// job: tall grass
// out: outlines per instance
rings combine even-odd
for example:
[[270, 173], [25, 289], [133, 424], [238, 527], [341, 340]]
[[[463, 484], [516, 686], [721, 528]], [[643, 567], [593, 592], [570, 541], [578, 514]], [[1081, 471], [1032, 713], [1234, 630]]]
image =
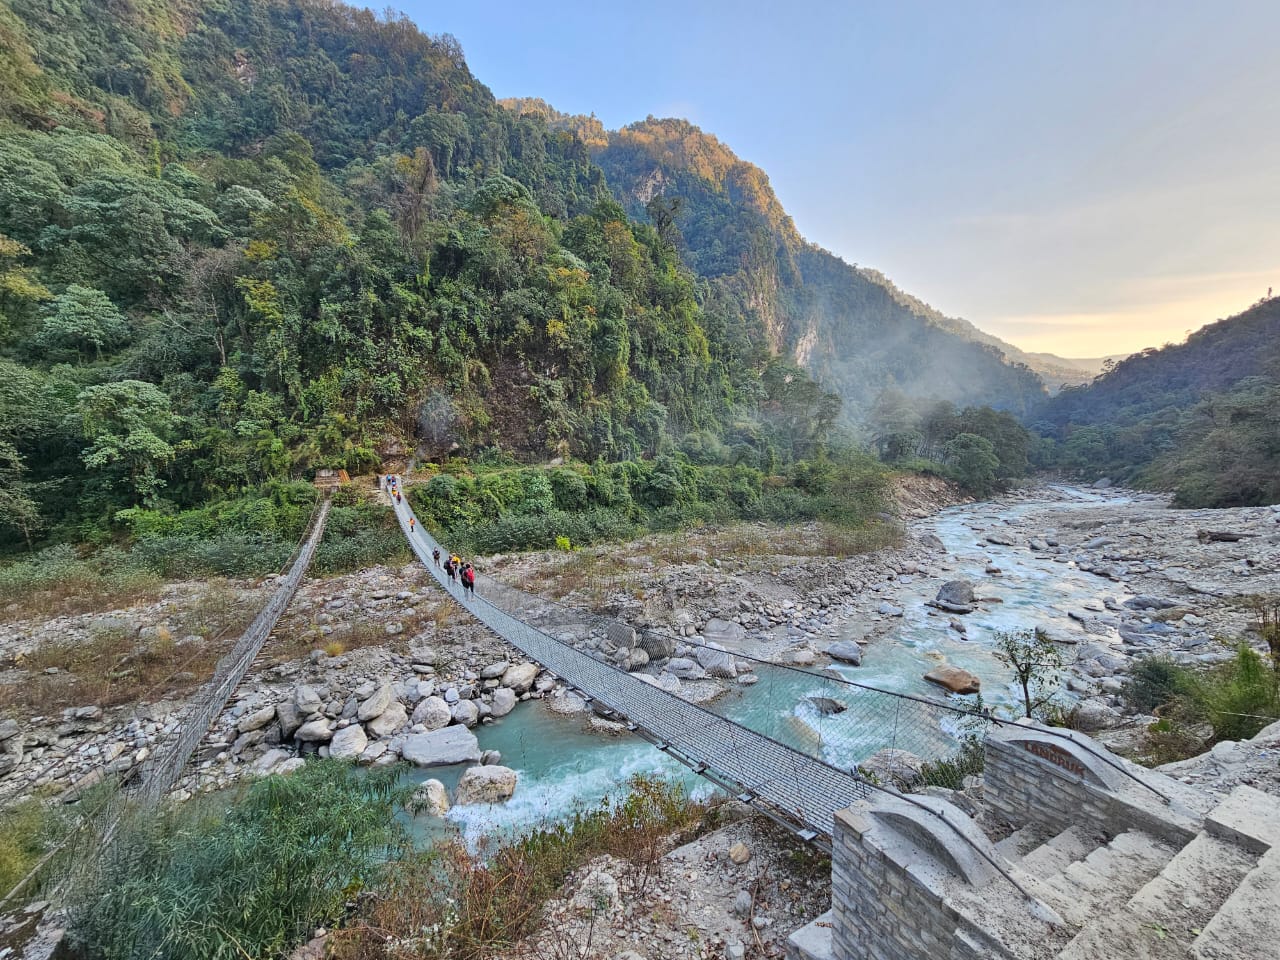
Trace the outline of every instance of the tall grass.
[[318, 925], [335, 922], [346, 910], [349, 899], [381, 878], [387, 857], [403, 848], [404, 836], [394, 817], [407, 798], [390, 770], [365, 775], [337, 762], [310, 761], [302, 771], [256, 782], [234, 801], [210, 796], [156, 812], [140, 812], [124, 822], [96, 868], [76, 885], [71, 894], [69, 936], [87, 960], [234, 960], [279, 956]]
[[1206, 670], [1180, 666], [1163, 657], [1146, 658], [1134, 665], [1124, 696], [1135, 710], [1158, 713], [1160, 719], [1147, 730], [1147, 746], [1151, 761], [1166, 762], [1196, 755], [1219, 741], [1249, 739], [1280, 717], [1280, 677], [1247, 643], [1239, 642], [1234, 659]]
[[398, 863], [363, 914], [331, 939], [329, 956], [334, 960], [474, 960], [510, 955], [507, 948], [536, 930], [544, 905], [557, 894], [570, 873], [599, 855], [610, 854], [629, 864], [620, 880], [628, 893], [642, 895], [665, 851], [705, 821], [709, 808], [689, 800], [679, 785], [646, 777], [631, 781], [629, 794], [617, 803], [606, 800], [599, 807], [579, 812], [571, 820], [528, 833], [505, 843], [493, 842], [473, 851], [461, 842], [443, 844]]

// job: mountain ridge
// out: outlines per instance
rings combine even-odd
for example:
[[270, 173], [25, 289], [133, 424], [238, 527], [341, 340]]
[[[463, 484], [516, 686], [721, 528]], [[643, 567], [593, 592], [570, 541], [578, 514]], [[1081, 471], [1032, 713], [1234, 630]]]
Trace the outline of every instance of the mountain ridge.
[[[1063, 358], [1052, 354], [1029, 352], [982, 330], [966, 319], [948, 316], [922, 300], [902, 290], [880, 270], [847, 262], [803, 237], [769, 186], [767, 173], [739, 157], [717, 137], [680, 118], [647, 118], [610, 132], [596, 116], [563, 113], [538, 97], [501, 98], [498, 103], [517, 114], [537, 114], [554, 128], [575, 134], [586, 143], [598, 160], [610, 150], [631, 150], [651, 144], [647, 129], [659, 125], [674, 125], [687, 135], [679, 144], [664, 143], [656, 159], [662, 166], [685, 169], [725, 190], [733, 199], [759, 214], [793, 251], [806, 246], [841, 261], [862, 278], [883, 288], [894, 301], [926, 322], [970, 342], [994, 347], [1012, 363], [1025, 365], [1039, 375], [1050, 389], [1085, 382], [1102, 370], [1103, 359]], [[671, 185], [671, 179], [659, 170], [638, 179], [630, 186], [635, 199], [646, 205]], [[800, 357], [810, 341], [800, 337]], [[780, 346], [775, 322], [772, 326], [776, 345]]]

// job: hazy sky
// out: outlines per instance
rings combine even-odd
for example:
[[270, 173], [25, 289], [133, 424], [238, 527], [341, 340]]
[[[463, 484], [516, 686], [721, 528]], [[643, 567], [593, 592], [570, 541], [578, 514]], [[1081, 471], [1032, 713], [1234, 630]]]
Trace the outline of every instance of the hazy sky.
[[610, 129], [652, 115], [686, 117], [765, 170], [803, 235], [850, 261], [879, 268], [906, 290], [1024, 348], [1075, 356], [1103, 355], [1179, 340], [1191, 329], [1245, 308], [1280, 278], [1280, 0], [1189, 2], [1102, 0], [1034, 0], [843, 3], [658, 1], [630, 4], [402, 0], [403, 9], [426, 31], [458, 37], [473, 71], [499, 96], [540, 96], [564, 112], [595, 113]]

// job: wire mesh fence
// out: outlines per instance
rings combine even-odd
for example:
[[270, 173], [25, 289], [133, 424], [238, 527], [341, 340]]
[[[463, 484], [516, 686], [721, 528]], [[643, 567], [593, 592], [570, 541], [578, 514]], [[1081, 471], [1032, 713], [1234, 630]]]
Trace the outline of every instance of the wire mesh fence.
[[[0, 901], [0, 909], [23, 896], [65, 885], [67, 880], [91, 870], [108, 852], [122, 820], [134, 809], [154, 805], [174, 787], [210, 725], [241, 681], [297, 590], [322, 539], [331, 503], [327, 496], [318, 502], [303, 537], [286, 566], [275, 592], [226, 655], [220, 659], [213, 676], [186, 709], [174, 740], [156, 751], [136, 768], [121, 771], [121, 776], [102, 775], [93, 786], [74, 789], [65, 799], [77, 799], [84, 805], [67, 837], [48, 853]], [[121, 777], [139, 779], [136, 790], [124, 790]], [[134, 721], [142, 718], [135, 707]], [[82, 856], [87, 850], [96, 856]]]

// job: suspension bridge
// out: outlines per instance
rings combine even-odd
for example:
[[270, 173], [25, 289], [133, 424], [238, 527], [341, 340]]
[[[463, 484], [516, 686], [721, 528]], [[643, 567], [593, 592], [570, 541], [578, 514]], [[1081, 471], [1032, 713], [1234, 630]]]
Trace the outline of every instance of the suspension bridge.
[[414, 553], [447, 593], [483, 624], [584, 696], [625, 719], [628, 728], [700, 775], [787, 825], [804, 839], [828, 847], [834, 812], [868, 796], [874, 786], [854, 770], [845, 770], [732, 721], [587, 654], [499, 608], [482, 595], [468, 595], [434, 563], [433, 551], [449, 554], [419, 523], [407, 499], [392, 500], [393, 510]]

